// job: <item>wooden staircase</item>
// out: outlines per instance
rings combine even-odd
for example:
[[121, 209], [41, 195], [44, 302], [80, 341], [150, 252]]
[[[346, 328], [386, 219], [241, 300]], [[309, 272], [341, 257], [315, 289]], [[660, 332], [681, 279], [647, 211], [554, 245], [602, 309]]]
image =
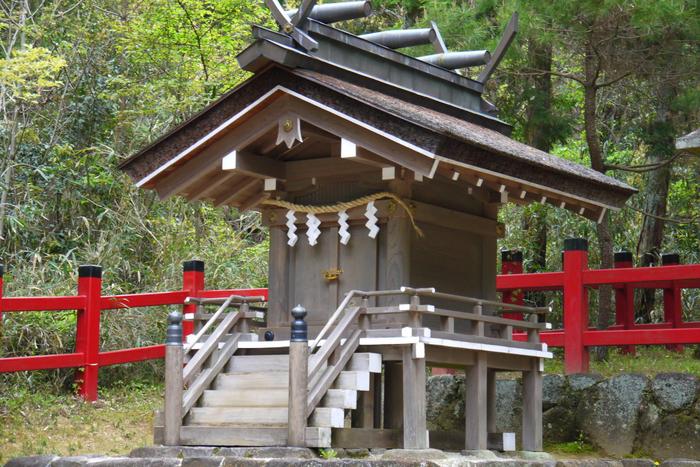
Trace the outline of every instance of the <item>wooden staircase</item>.
[[[258, 316], [250, 310], [249, 303], [257, 299], [233, 296], [223, 301], [215, 315], [209, 315], [206, 323], [188, 344], [184, 345], [184, 368], [180, 362], [165, 371], [176, 375], [175, 383], [168, 386], [166, 377], [166, 408], [168, 404], [168, 388], [181, 388], [170, 402], [176, 411], [179, 404], [182, 417], [179, 432], [179, 445], [253, 446], [287, 445], [289, 436], [290, 362], [289, 347], [276, 348], [277, 354], [250, 354], [256, 350], [242, 350], [237, 347], [243, 338], [249, 337], [250, 320]], [[343, 319], [319, 348], [308, 356], [308, 393], [303, 402], [303, 412], [307, 414], [304, 432], [304, 443], [310, 447], [331, 447], [332, 429], [346, 427], [346, 411], [357, 408], [358, 391], [369, 391], [371, 373], [381, 373], [382, 358], [380, 353], [358, 352], [360, 330], [347, 330], [348, 319]], [[166, 438], [163, 414], [156, 416], [155, 443], [162, 442]], [[310, 346], [311, 352], [320, 342], [316, 341]], [[350, 315], [354, 316], [358, 309], [353, 309]], [[239, 308], [227, 313], [229, 308]]]
[[[214, 380], [209, 389], [204, 390], [198, 402], [184, 417], [181, 435], [184, 444], [204, 445], [209, 444], [237, 446], [285, 445], [287, 440], [289, 358], [287, 354], [269, 355], [233, 355], [224, 369]], [[345, 368], [340, 371], [331, 388], [327, 390], [320, 403], [311, 413], [306, 431], [307, 445], [311, 447], [330, 447], [332, 428], [345, 428], [347, 411], [355, 409], [357, 405], [358, 391], [369, 391], [371, 373], [381, 373], [381, 355], [377, 353], [354, 353]], [[320, 378], [324, 372], [318, 371], [316, 378]]]

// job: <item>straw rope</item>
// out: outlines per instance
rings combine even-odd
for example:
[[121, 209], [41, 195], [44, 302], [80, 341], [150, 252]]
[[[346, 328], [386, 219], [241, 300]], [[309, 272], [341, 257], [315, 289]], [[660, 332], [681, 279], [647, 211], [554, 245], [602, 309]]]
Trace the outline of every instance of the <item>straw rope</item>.
[[338, 203], [330, 205], [322, 205], [318, 206], [297, 204], [282, 200], [268, 199], [261, 202], [261, 204], [283, 208], [299, 212], [313, 214], [322, 214], [337, 213], [341, 211], [363, 206], [370, 202], [382, 199], [390, 199], [397, 203], [408, 215], [414, 229], [419, 236], [423, 236], [422, 230], [417, 226], [412, 212], [410, 208], [403, 199], [391, 192], [381, 192], [361, 197], [351, 201]]

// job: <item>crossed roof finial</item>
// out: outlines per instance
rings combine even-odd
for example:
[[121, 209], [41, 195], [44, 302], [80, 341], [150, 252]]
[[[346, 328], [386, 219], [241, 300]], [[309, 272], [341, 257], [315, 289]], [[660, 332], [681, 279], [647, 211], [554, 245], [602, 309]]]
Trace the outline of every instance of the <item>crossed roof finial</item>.
[[296, 43], [303, 48], [307, 50], [316, 50], [319, 44], [305, 32], [301, 27], [311, 12], [316, 3], [316, 0], [302, 0], [301, 4], [297, 12], [293, 14], [291, 18], [279, 2], [279, 0], [265, 0], [267, 5], [271, 12], [275, 20], [283, 31], [291, 36]]

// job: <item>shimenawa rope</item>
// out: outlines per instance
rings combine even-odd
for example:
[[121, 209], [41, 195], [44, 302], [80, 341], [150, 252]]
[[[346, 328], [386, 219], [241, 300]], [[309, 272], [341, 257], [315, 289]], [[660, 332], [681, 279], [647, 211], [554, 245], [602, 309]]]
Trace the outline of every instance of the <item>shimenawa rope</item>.
[[298, 212], [314, 214], [321, 214], [336, 213], [358, 207], [380, 199], [390, 199], [397, 203], [408, 215], [414, 229], [418, 235], [422, 237], [423, 233], [416, 223], [411, 209], [403, 199], [393, 193], [387, 192], [380, 192], [373, 194], [364, 196], [348, 202], [341, 202], [330, 205], [322, 205], [318, 206], [297, 204], [282, 200], [269, 199], [262, 201], [261, 204], [289, 209]]

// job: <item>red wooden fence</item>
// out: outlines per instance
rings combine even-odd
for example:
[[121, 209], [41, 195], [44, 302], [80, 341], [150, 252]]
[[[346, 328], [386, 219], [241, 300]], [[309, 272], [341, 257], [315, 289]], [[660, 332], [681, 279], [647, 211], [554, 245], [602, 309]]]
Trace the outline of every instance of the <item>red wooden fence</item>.
[[[164, 345], [157, 345], [111, 351], [100, 351], [100, 319], [102, 311], [142, 307], [150, 307], [170, 305], [183, 305], [185, 298], [189, 296], [212, 298], [227, 297], [232, 294], [248, 296], [267, 295], [267, 289], [240, 289], [206, 290], [204, 284], [204, 262], [194, 260], [183, 263], [183, 289], [178, 291], [103, 296], [102, 291], [102, 267], [88, 265], [79, 267], [77, 296], [31, 297], [3, 297], [3, 269], [0, 264], [0, 324], [2, 320], [2, 313], [32, 311], [77, 311], [75, 352], [63, 354], [0, 358], [0, 372], [7, 372], [77, 367], [76, 378], [78, 392], [85, 400], [95, 401], [97, 396], [99, 368], [111, 365], [164, 358]], [[193, 321], [185, 320], [183, 326], [184, 336], [193, 332]], [[194, 313], [190, 306], [183, 306], [183, 313]]]
[[[586, 239], [568, 239], [564, 241], [563, 271], [523, 274], [522, 253], [515, 251], [502, 251], [502, 274], [497, 277], [497, 289], [503, 293], [503, 302], [523, 304], [525, 291], [563, 291], [563, 329], [540, 333], [542, 341], [553, 347], [564, 347], [566, 373], [588, 372], [588, 348], [594, 346], [618, 346], [632, 353], [635, 345], [664, 345], [677, 350], [684, 344], [700, 343], [700, 322], [682, 322], [681, 290], [685, 288], [700, 288], [700, 265], [679, 265], [678, 255], [663, 255], [662, 267], [633, 267], [631, 253], [625, 252], [615, 254], [615, 269], [588, 269], [588, 245]], [[267, 296], [267, 289], [240, 289], [206, 290], [204, 282], [204, 262], [194, 260], [183, 263], [183, 289], [178, 291], [102, 296], [102, 269], [98, 266], [83, 266], [79, 268], [78, 293], [74, 296], [42, 297], [3, 297], [3, 268], [0, 264], [0, 324], [3, 312], [44, 311], [78, 311], [75, 349], [74, 353], [22, 357], [0, 358], [0, 372], [5, 372], [65, 368], [77, 368], [78, 393], [89, 402], [97, 399], [99, 367], [162, 358], [165, 346], [160, 345], [101, 352], [99, 339], [101, 311], [170, 305], [183, 305], [183, 313], [194, 313], [193, 306], [183, 304], [187, 296], [215, 298], [226, 297], [231, 294]], [[606, 284], [614, 286], [616, 301], [616, 324], [605, 330], [589, 328], [588, 307], [588, 290]], [[664, 289], [664, 323], [635, 324], [633, 290], [642, 288]], [[185, 320], [183, 327], [186, 335], [193, 332], [193, 321]], [[514, 334], [515, 339], [526, 339], [526, 335]], [[511, 313], [508, 317], [519, 318], [519, 313]]]
[[[632, 255], [628, 252], [616, 253], [614, 269], [588, 269], [588, 244], [586, 239], [568, 239], [564, 241], [563, 270], [559, 272], [534, 273], [524, 274], [522, 266], [522, 253], [513, 251], [502, 251], [502, 275], [497, 276], [497, 289], [503, 293], [503, 301], [522, 304], [525, 291], [563, 291], [563, 329], [540, 333], [542, 341], [553, 347], [564, 347], [565, 369], [567, 373], [586, 372], [589, 368], [588, 348], [594, 346], [618, 346], [629, 352], [634, 352], [634, 345], [662, 345], [677, 350], [684, 344], [700, 344], [700, 322], [682, 322], [681, 290], [685, 288], [700, 288], [700, 264], [679, 265], [678, 255], [662, 255], [662, 266], [633, 268]], [[602, 285], [612, 285], [615, 291], [616, 324], [603, 331], [589, 327], [588, 291]], [[635, 324], [634, 289], [664, 289], [664, 323]], [[522, 334], [513, 338], [526, 339]]]

